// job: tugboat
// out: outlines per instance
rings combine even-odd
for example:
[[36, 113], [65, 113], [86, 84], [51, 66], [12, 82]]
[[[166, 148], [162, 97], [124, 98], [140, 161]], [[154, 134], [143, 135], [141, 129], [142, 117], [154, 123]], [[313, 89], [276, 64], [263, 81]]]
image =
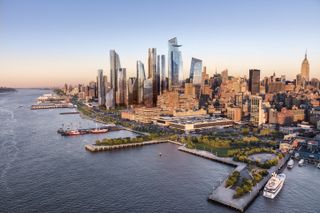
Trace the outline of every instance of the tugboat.
[[294, 166], [294, 160], [292, 159], [290, 159], [287, 165], [288, 170], [289, 169], [292, 169]]
[[276, 173], [272, 173], [272, 177], [270, 179], [267, 183], [265, 187], [264, 186], [263, 196], [272, 199], [274, 199], [281, 190], [285, 181], [286, 177], [286, 175], [282, 173], [278, 175]]

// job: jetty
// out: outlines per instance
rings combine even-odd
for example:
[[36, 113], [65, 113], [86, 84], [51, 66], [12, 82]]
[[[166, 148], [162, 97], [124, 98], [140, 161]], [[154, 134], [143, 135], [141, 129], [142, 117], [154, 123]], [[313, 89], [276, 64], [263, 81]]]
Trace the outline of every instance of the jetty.
[[178, 142], [169, 140], [151, 140], [153, 141], [148, 141], [137, 143], [133, 143], [114, 145], [93, 145], [95, 144], [89, 145], [85, 145], [85, 149], [91, 152], [95, 152], [108, 151], [118, 149], [130, 148], [135, 147], [139, 147], [147, 145], [159, 144], [164, 143], [170, 143], [175, 144], [181, 146], [182, 144]]
[[47, 109], [51, 109], [66, 108], [75, 108], [74, 105], [70, 104], [37, 104], [35, 105], [31, 105], [31, 110]]

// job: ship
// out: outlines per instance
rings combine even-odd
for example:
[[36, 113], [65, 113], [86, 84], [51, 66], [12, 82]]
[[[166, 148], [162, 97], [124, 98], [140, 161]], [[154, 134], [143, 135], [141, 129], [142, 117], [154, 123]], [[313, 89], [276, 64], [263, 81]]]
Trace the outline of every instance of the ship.
[[304, 160], [305, 159], [301, 159], [298, 163], [298, 164], [300, 167], [305, 165]]
[[287, 165], [287, 168], [292, 169], [294, 166], [294, 160], [292, 159], [290, 159]]
[[90, 133], [95, 134], [107, 133], [108, 131], [108, 129], [99, 129], [98, 128], [91, 130]]
[[82, 135], [83, 133], [78, 130], [68, 130], [70, 131], [66, 131], [61, 135], [67, 136], [71, 136]]
[[272, 173], [272, 177], [270, 179], [267, 183], [265, 187], [264, 186], [263, 196], [267, 198], [274, 199], [281, 190], [285, 181], [286, 177], [286, 175], [282, 173], [277, 175], [276, 173]]

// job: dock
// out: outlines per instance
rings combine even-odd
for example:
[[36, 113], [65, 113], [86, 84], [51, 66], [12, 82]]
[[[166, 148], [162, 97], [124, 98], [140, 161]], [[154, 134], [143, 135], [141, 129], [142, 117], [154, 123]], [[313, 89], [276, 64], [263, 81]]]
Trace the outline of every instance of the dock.
[[92, 152], [111, 151], [111, 150], [128, 148], [146, 146], [144, 145], [149, 145], [165, 143], [170, 143], [181, 146], [182, 144], [178, 142], [169, 140], [154, 140], [150, 141], [147, 141], [139, 143], [132, 143], [116, 145], [93, 145], [95, 144], [89, 145], [85, 145], [85, 149], [88, 151]]
[[31, 105], [31, 110], [49, 109], [67, 108], [76, 108], [71, 104], [37, 104], [35, 105]]
[[[208, 199], [211, 201], [215, 202], [242, 212], [244, 212], [259, 194], [259, 193], [264, 187], [270, 178], [272, 173], [277, 172], [284, 168], [286, 162], [290, 159], [290, 155], [288, 155], [280, 161], [278, 165], [273, 167], [268, 170], [269, 174], [253, 187], [251, 193], [247, 194], [240, 198], [235, 199], [233, 198], [234, 190], [230, 188], [225, 188], [225, 185], [227, 178], [216, 188], [212, 192]], [[225, 158], [219, 157], [211, 153], [206, 151], [200, 150], [189, 149], [185, 147], [179, 147], [178, 150], [185, 152], [201, 157], [235, 167], [234, 171], [238, 171], [241, 172], [247, 168], [247, 164], [239, 162], [233, 161], [232, 158]]]

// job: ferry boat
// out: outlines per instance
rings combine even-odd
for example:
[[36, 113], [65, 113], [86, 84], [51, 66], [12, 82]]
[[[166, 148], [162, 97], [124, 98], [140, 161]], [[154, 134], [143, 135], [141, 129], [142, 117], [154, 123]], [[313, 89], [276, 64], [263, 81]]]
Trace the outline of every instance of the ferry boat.
[[290, 159], [287, 165], [287, 168], [292, 169], [294, 166], [294, 160], [292, 159]]
[[282, 188], [286, 178], [286, 175], [282, 173], [278, 175], [276, 173], [272, 173], [272, 177], [270, 179], [267, 183], [265, 187], [264, 186], [263, 196], [268, 198], [273, 199], [275, 198]]
[[306, 165], [304, 163], [304, 159], [301, 159], [298, 163], [298, 164], [300, 167]]

